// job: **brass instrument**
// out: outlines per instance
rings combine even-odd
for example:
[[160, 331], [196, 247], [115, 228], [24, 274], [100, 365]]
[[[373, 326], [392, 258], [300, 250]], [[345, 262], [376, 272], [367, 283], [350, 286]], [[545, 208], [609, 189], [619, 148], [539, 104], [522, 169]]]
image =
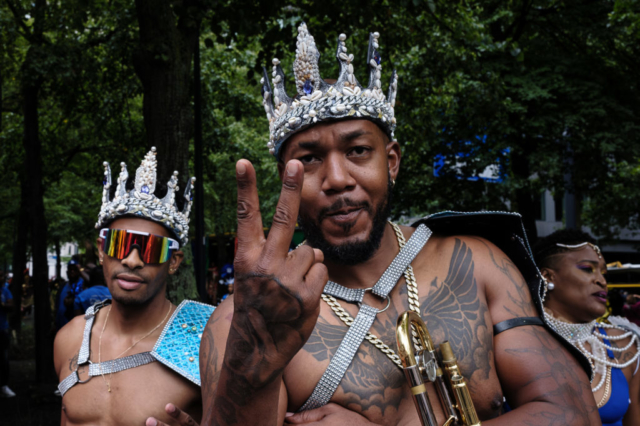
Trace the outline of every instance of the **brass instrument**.
[[[443, 342], [440, 346], [444, 371], [439, 365], [436, 350], [428, 330], [421, 318], [415, 312], [406, 311], [397, 319], [396, 335], [399, 354], [408, 383], [409, 382], [418, 413], [423, 426], [438, 426], [434, 415], [425, 384], [427, 380], [434, 383], [444, 412], [447, 418], [443, 426], [463, 425], [468, 426], [477, 426], [481, 425], [464, 378], [461, 374], [457, 365], [457, 360], [448, 341]], [[413, 341], [412, 325], [420, 346], [424, 349], [415, 354]], [[452, 400], [447, 381], [451, 387], [455, 400], [455, 404]], [[447, 377], [445, 382], [445, 372]]]

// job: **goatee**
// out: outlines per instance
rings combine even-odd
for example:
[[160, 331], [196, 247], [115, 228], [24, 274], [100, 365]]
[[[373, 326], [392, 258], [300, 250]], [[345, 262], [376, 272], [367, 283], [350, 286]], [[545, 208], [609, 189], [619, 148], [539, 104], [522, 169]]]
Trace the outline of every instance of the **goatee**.
[[[299, 223], [303, 230], [308, 243], [313, 247], [319, 249], [323, 252], [325, 259], [338, 264], [350, 266], [359, 264], [368, 260], [373, 256], [380, 246], [386, 223], [390, 214], [393, 184], [389, 177], [386, 197], [373, 209], [368, 202], [357, 203], [347, 198], [341, 199], [329, 207], [321, 210], [315, 219], [301, 214], [299, 218]], [[368, 237], [364, 240], [335, 245], [328, 242], [324, 237], [320, 225], [328, 213], [340, 209], [345, 206], [361, 208], [373, 217], [371, 230]], [[343, 226], [345, 236], [350, 231], [354, 223]]]

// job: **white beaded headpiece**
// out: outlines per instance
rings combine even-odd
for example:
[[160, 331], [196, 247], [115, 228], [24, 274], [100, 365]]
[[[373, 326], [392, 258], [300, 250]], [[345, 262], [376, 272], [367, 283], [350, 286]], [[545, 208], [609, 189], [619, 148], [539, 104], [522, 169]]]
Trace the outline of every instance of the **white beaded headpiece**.
[[157, 162], [156, 157], [156, 148], [152, 147], [145, 156], [136, 172], [134, 187], [130, 192], [126, 192], [126, 184], [129, 177], [126, 164], [122, 162], [114, 199], [109, 201], [109, 193], [111, 186], [111, 170], [108, 163], [104, 162], [104, 172], [102, 204], [95, 228], [99, 229], [118, 217], [133, 215], [158, 222], [174, 233], [178, 238], [182, 247], [188, 243], [188, 228], [189, 216], [192, 203], [192, 191], [194, 186], [195, 176], [190, 179], [184, 193], [184, 207], [181, 213], [175, 203], [175, 193], [179, 190], [177, 177], [179, 172], [175, 171], [167, 184], [167, 192], [164, 198], [160, 199], [155, 196]]
[[270, 126], [270, 139], [267, 145], [271, 153], [278, 158], [283, 142], [293, 134], [319, 122], [350, 118], [368, 119], [381, 126], [392, 140], [396, 124], [394, 110], [397, 87], [397, 75], [394, 70], [391, 79], [388, 98], [383, 93], [381, 83], [381, 57], [378, 51], [379, 32], [370, 33], [367, 60], [369, 71], [369, 85], [365, 88], [355, 79], [353, 63], [354, 54], [348, 54], [345, 43], [346, 35], [340, 33], [336, 56], [340, 66], [340, 75], [334, 84], [327, 84], [320, 75], [318, 68], [319, 53], [313, 37], [309, 34], [306, 24], [302, 23], [298, 29], [294, 70], [297, 95], [292, 98], [287, 95], [284, 82], [285, 76], [278, 59], [273, 58], [273, 91], [271, 87], [266, 69], [261, 80], [263, 103]]

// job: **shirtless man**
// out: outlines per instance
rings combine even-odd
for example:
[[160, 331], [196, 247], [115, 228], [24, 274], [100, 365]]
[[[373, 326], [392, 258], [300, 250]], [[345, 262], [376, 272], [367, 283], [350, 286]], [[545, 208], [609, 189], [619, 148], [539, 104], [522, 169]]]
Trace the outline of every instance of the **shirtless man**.
[[[276, 158], [283, 187], [268, 238], [264, 238], [254, 169], [248, 160], [240, 160], [235, 167], [238, 186], [238, 249], [235, 261], [236, 280], [235, 293], [214, 312], [203, 336], [200, 361], [203, 374], [203, 424], [227, 425], [236, 424], [267, 425], [294, 424], [342, 425], [419, 425], [419, 418], [402, 371], [389, 357], [368, 341], [360, 343], [336, 389], [328, 391], [328, 401], [313, 391], [334, 358], [342, 341], [351, 330], [320, 297], [327, 278], [349, 289], [371, 289], [398, 254], [400, 242], [418, 234], [417, 228], [401, 226], [398, 235], [387, 220], [393, 187], [400, 170], [401, 149], [393, 137], [393, 105], [396, 83], [394, 74], [388, 101], [380, 97], [378, 33], [371, 34], [369, 53], [371, 83], [366, 90], [354, 84], [353, 69], [341, 34], [337, 51], [342, 73], [332, 88], [318, 78], [316, 47], [303, 24], [299, 29], [295, 69], [298, 95], [292, 104], [285, 95], [282, 71], [274, 59], [274, 91], [263, 79], [263, 93], [273, 136], [269, 146]], [[433, 234], [411, 263], [418, 289], [419, 311], [437, 344], [449, 339], [468, 384], [477, 413], [485, 425], [600, 425], [587, 374], [573, 356], [543, 325], [516, 327], [494, 336], [493, 326], [507, 319], [539, 316], [524, 278], [509, 257], [489, 240], [471, 235]], [[366, 291], [363, 303], [379, 310], [369, 331], [394, 350], [397, 315], [410, 309], [405, 274], [398, 279], [386, 300]], [[306, 234], [307, 244], [287, 253], [297, 217]], [[427, 387], [439, 425], [446, 420], [432, 384]], [[353, 319], [359, 312], [358, 304], [337, 300]], [[505, 413], [503, 396], [513, 410]], [[336, 98], [331, 89], [348, 96]], [[273, 108], [268, 101], [273, 97], [277, 104]]]
[[[184, 211], [179, 211], [175, 205], [176, 175], [168, 182], [169, 194], [161, 200], [154, 196], [156, 176], [155, 148], [145, 158], [136, 175], [135, 189], [128, 193], [125, 189], [128, 176], [124, 162], [114, 200], [108, 200], [111, 181], [110, 171], [107, 164], [102, 208], [96, 227], [101, 230], [98, 245], [100, 261], [103, 265], [105, 281], [114, 300], [91, 306], [85, 315], [76, 317], [57, 334], [54, 347], [55, 366], [60, 382], [59, 390], [63, 394], [61, 425], [156, 425], [160, 421], [173, 425], [192, 425], [189, 415], [198, 421], [202, 409], [197, 365], [200, 329], [209, 317], [213, 307], [186, 301], [177, 308], [166, 297], [167, 276], [175, 273], [184, 256], [179, 247], [187, 243], [191, 185], [186, 190]], [[179, 354], [170, 345], [156, 344], [164, 330], [168, 330], [162, 342], [178, 339]], [[200, 324], [182, 324], [187, 313], [193, 317], [197, 314], [203, 318]], [[85, 344], [83, 334], [87, 324], [91, 332]], [[182, 411], [169, 402], [175, 403]]]

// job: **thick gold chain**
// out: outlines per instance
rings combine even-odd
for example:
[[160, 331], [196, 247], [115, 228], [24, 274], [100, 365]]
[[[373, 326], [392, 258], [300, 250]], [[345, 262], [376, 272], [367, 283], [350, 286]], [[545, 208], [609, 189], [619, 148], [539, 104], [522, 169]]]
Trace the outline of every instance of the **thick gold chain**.
[[[411, 310], [420, 315], [418, 289], [416, 280], [411, 264], [404, 271], [405, 280], [407, 285], [409, 306]], [[350, 327], [354, 323], [354, 318], [345, 310], [335, 298], [329, 295], [323, 294], [322, 298], [329, 306], [340, 320]], [[402, 364], [400, 359], [394, 351], [374, 334], [368, 332], [365, 339], [387, 356], [395, 364], [402, 369]], [[405, 238], [397, 224], [389, 221], [396, 235], [400, 249], [402, 249], [406, 243]], [[416, 340], [414, 331], [414, 343], [420, 350], [421, 346]]]

